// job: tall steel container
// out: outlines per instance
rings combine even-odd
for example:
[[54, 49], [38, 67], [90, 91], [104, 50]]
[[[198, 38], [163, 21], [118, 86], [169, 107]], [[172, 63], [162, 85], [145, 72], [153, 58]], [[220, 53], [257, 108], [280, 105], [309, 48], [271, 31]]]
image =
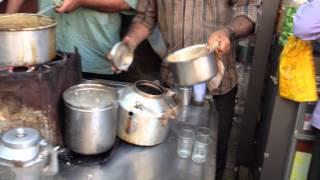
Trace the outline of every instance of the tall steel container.
[[87, 155], [92, 155], [102, 153], [110, 149], [113, 145], [116, 139], [117, 119], [117, 109], [118, 105], [117, 100], [117, 93], [112, 89], [102, 85], [96, 84], [79, 84], [66, 90], [63, 95], [65, 106], [65, 145], [71, 150], [77, 153]]

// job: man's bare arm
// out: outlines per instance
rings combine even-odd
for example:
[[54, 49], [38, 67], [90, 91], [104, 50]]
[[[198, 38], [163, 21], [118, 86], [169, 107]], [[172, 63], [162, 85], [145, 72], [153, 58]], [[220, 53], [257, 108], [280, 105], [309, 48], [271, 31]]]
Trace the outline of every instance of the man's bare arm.
[[56, 11], [60, 13], [64, 13], [71, 12], [76, 9], [80, 7], [85, 7], [95, 9], [100, 11], [113, 12], [117, 12], [127, 10], [131, 9], [130, 8], [129, 4], [126, 1], [122, 0], [64, 0], [64, 1], [61, 7], [57, 8]]
[[250, 19], [245, 16], [237, 16], [239, 17], [235, 17], [232, 21], [227, 27], [228, 29], [229, 27], [235, 37], [233, 38], [240, 38], [245, 37], [249, 35], [253, 32], [254, 28], [254, 24]]
[[8, 5], [7, 3], [6, 11], [4, 12], [9, 13], [17, 13], [20, 9], [22, 5], [24, 2], [24, 0], [8, 0]]

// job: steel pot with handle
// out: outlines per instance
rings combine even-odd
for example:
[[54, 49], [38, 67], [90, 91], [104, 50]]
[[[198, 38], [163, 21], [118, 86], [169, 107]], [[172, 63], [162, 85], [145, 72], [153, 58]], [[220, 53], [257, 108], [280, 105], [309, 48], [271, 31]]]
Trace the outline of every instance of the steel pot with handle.
[[29, 179], [36, 180], [40, 179], [42, 175], [50, 176], [55, 175], [58, 171], [59, 167], [58, 162], [57, 152], [59, 147], [54, 147], [46, 142], [40, 135], [38, 131], [34, 129], [30, 128], [16, 128], [10, 130], [6, 132], [1, 136], [0, 147], [0, 166], [8, 167], [15, 173], [16, 179]]
[[56, 21], [48, 17], [34, 14], [29, 14], [19, 13], [17, 14], [4, 14], [0, 15], [0, 43], [1, 41], [0, 50], [0, 66], [23, 66], [39, 64], [52, 60], [56, 55]]
[[147, 146], [151, 146], [159, 144], [164, 141], [167, 136], [169, 128], [168, 125], [168, 121], [171, 117], [175, 115], [176, 111], [176, 106], [172, 98], [166, 95], [166, 90], [159, 85], [153, 82], [149, 81], [138, 81], [132, 86], [127, 87], [119, 90], [119, 102], [118, 119], [119, 117], [118, 135], [122, 140], [138, 145]]
[[67, 147], [71, 150], [77, 153], [87, 155], [92, 155], [105, 152], [112, 147], [116, 139], [117, 119], [117, 109], [118, 105], [117, 98], [117, 93], [112, 89], [100, 84], [81, 84], [70, 87], [63, 93], [63, 97], [65, 105], [65, 142]]
[[217, 74], [217, 66], [213, 52], [209, 50], [205, 44], [199, 44], [201, 45], [196, 45], [184, 48], [180, 50], [174, 52], [170, 54], [166, 57], [166, 61], [170, 66], [173, 73], [176, 84], [182, 86], [189, 86], [197, 84], [204, 82], [208, 80]]

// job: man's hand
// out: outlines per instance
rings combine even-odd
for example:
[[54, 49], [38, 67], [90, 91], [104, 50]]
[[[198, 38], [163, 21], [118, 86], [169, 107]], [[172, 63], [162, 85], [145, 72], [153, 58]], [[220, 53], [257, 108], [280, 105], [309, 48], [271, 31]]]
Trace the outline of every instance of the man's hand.
[[230, 34], [228, 30], [229, 29], [222, 29], [217, 31], [216, 31], [211, 34], [208, 40], [207, 44], [209, 49], [212, 50], [216, 50], [217, 53], [222, 54], [228, 54], [231, 48]]
[[62, 5], [59, 7], [55, 9], [58, 13], [68, 13], [73, 11], [79, 8], [79, 6], [80, 8], [82, 4], [82, 0], [64, 0]]

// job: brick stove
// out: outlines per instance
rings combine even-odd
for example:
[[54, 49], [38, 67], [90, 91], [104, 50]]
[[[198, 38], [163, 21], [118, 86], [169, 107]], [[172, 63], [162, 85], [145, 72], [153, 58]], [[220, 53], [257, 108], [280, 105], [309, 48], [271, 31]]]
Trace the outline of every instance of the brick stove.
[[67, 88], [80, 82], [81, 80], [81, 69], [80, 56], [77, 54], [72, 54], [58, 53], [57, 58], [47, 63], [31, 67], [0, 67], [0, 132], [2, 132], [15, 127], [29, 127], [38, 129], [41, 133], [50, 143], [63, 145], [61, 128], [62, 130], [63, 106], [62, 93]]

